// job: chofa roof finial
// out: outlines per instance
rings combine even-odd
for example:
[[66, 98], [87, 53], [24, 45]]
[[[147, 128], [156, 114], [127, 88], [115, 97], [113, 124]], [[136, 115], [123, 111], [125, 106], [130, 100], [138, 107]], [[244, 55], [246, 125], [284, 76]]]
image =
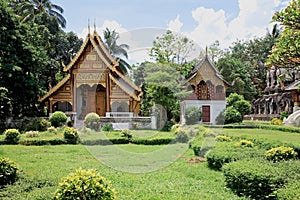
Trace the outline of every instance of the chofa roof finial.
[[88, 34], [90, 34], [90, 19], [88, 17]]
[[96, 18], [94, 18], [94, 31], [96, 34]]

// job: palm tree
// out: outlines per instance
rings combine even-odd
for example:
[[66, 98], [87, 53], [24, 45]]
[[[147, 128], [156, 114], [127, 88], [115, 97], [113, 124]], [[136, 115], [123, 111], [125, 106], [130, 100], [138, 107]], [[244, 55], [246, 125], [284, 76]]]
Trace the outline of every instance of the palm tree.
[[56, 17], [58, 24], [63, 28], [67, 27], [66, 26], [66, 20], [62, 15], [63, 11], [64, 12], [63, 8], [55, 4], [52, 4], [50, 0], [16, 0], [15, 5], [17, 5], [15, 8], [17, 12], [21, 17], [21, 21], [23, 22], [27, 22], [28, 21], [33, 20], [38, 16], [45, 14], [50, 17]]
[[272, 38], [275, 39], [279, 37], [279, 36], [282, 32], [282, 27], [280, 27], [278, 23], [275, 23], [273, 26], [271, 31], [267, 30], [267, 36]]
[[124, 56], [127, 60], [128, 58], [127, 49], [129, 49], [129, 46], [126, 44], [122, 44], [118, 45], [117, 42], [118, 38], [119, 40], [119, 35], [115, 30], [111, 30], [107, 28], [104, 31], [104, 42], [110, 54], [114, 56], [117, 59], [119, 59], [119, 65], [123, 73], [126, 74], [128, 73], [128, 69], [131, 69], [131, 67], [125, 60], [120, 57]]

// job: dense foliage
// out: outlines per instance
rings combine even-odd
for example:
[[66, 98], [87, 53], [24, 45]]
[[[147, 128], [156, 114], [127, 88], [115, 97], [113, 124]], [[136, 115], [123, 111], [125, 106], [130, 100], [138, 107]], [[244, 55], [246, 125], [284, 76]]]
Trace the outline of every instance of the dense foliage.
[[[37, 116], [44, 115], [43, 105], [38, 104], [38, 97], [44, 95], [50, 85], [54, 86], [57, 81], [54, 76], [61, 73], [60, 80], [63, 75], [61, 62], [69, 62], [71, 57], [75, 55], [82, 42], [74, 33], [65, 33], [60, 27], [60, 25], [64, 26], [65, 20], [54, 12], [59, 7], [49, 1], [42, 1], [39, 7], [35, 4], [38, 1], [28, 1], [8, 0], [6, 1], [0, 0], [0, 14], [1, 18], [0, 31], [0, 87], [7, 88], [6, 96], [9, 101], [11, 106], [9, 111], [6, 106], [5, 115], [20, 118], [26, 116]], [[60, 14], [59, 9], [57, 14]]]
[[20, 134], [19, 130], [15, 129], [7, 129], [6, 131], [5, 129], [4, 136], [5, 134], [5, 138], [4, 140], [6, 144], [17, 144], [20, 138]]
[[52, 126], [57, 127], [61, 126], [65, 124], [67, 120], [67, 118], [66, 114], [61, 111], [56, 111], [50, 116], [49, 121], [50, 121]]
[[96, 170], [92, 169], [89, 170], [77, 169], [75, 173], [72, 173], [61, 181], [55, 194], [55, 200], [68, 200], [79, 199], [100, 200], [111, 200], [116, 199], [116, 194], [109, 181], [100, 175]]
[[84, 121], [85, 124], [87, 128], [91, 128], [95, 130], [98, 130], [99, 128], [100, 122], [100, 118], [98, 114], [96, 113], [92, 113], [94, 112], [90, 113], [89, 113], [85, 116]]
[[0, 158], [0, 188], [7, 184], [11, 184], [15, 182], [17, 178], [17, 174], [18, 168], [14, 162], [7, 158], [2, 158], [4, 157]]
[[66, 143], [72, 144], [76, 144], [78, 142], [79, 138], [78, 132], [76, 128], [70, 127], [65, 127], [63, 131], [64, 137], [64, 139], [68, 142]]
[[186, 124], [191, 125], [189, 124], [194, 124], [200, 121], [202, 116], [202, 113], [200, 108], [193, 106], [186, 108], [185, 113], [185, 117], [184, 115], [186, 122]]
[[279, 38], [276, 42], [272, 49], [270, 56], [268, 58], [268, 66], [270, 67], [273, 65], [279, 67], [288, 67], [286, 68], [294, 67], [298, 67], [300, 63], [299, 45], [300, 39], [300, 13], [299, 9], [300, 5], [300, 0], [292, 0], [285, 9], [275, 13], [273, 17], [273, 22], [279, 22], [279, 24], [283, 26], [283, 31]]
[[261, 159], [252, 159], [250, 160], [242, 160], [234, 162], [227, 164], [223, 167], [224, 174], [225, 176], [226, 186], [232, 190], [237, 194], [243, 196], [249, 197], [252, 199], [277, 199], [276, 194], [276, 190], [282, 187], [289, 182], [294, 182], [293, 178], [297, 180], [297, 176], [294, 175], [299, 173], [299, 162], [284, 162], [273, 164], [265, 160]]

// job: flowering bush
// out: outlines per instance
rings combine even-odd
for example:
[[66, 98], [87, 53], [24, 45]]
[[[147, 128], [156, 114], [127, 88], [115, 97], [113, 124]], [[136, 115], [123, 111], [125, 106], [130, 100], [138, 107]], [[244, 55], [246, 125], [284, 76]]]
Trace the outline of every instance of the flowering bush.
[[25, 133], [25, 137], [31, 138], [34, 137], [39, 137], [39, 131], [28, 131], [26, 132]]
[[294, 150], [294, 149], [290, 147], [281, 146], [279, 147], [273, 148], [265, 152], [265, 155], [267, 159], [275, 162], [283, 160], [286, 160], [295, 158], [297, 155], [297, 154]]
[[217, 141], [222, 141], [231, 142], [232, 140], [230, 137], [222, 135], [216, 137]]
[[79, 199], [100, 200], [112, 200], [116, 199], [116, 194], [109, 181], [108, 181], [93, 169], [88, 170], [84, 170], [80, 168], [74, 173], [72, 173], [60, 182], [57, 191], [56, 189], [54, 200], [68, 200]]
[[248, 140], [241, 140], [234, 145], [238, 146], [249, 147], [253, 147], [254, 145], [254, 143], [252, 141]]
[[68, 142], [66, 143], [76, 144], [79, 139], [79, 137], [77, 129], [72, 127], [65, 127], [64, 130], [64, 139]]
[[274, 118], [271, 120], [271, 124], [274, 125], [282, 125], [282, 123], [283, 123], [281, 119], [275, 118]]

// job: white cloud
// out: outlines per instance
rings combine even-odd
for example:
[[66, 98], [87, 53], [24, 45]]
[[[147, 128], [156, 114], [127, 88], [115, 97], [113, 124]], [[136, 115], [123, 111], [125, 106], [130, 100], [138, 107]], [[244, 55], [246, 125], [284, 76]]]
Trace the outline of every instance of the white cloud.
[[239, 0], [239, 5], [240, 11], [238, 15], [235, 19], [231, 21], [228, 27], [230, 32], [231, 38], [234, 40], [238, 38], [243, 39], [252, 37], [257, 36], [261, 36], [266, 33], [266, 29], [271, 20], [272, 16], [274, 12], [273, 10], [276, 2], [273, 0], [254, 0], [250, 1], [244, 0]]
[[216, 11], [215, 10], [202, 7], [200, 7], [192, 11], [192, 16], [194, 20], [198, 22], [198, 24], [196, 28], [190, 33], [185, 33], [188, 37], [192, 39], [201, 46], [204, 47], [204, 46], [212, 44], [215, 40], [224, 40], [225, 37], [226, 39], [227, 33], [227, 26], [225, 22], [226, 19], [224, 10], [220, 10]]
[[180, 32], [181, 28], [183, 25], [184, 24], [180, 21], [180, 17], [178, 14], [177, 17], [173, 20], [171, 20], [168, 24], [168, 30], [170, 30], [176, 32]]
[[[122, 26], [121, 24], [114, 20], [110, 21], [111, 20], [105, 20], [102, 25], [102, 26], [96, 28], [97, 33], [102, 37], [103, 35], [103, 31], [107, 28], [111, 29], [109, 30], [114, 30], [119, 33], [123, 33], [129, 31], [123, 27]], [[85, 38], [87, 35], [89, 31], [88, 32], [88, 28], [84, 28], [80, 34], [78, 34], [78, 37], [83, 38]], [[94, 25], [90, 25], [90, 32], [93, 32], [94, 30]]]
[[224, 10], [216, 10], [209, 8], [199, 7], [192, 11], [192, 16], [194, 20], [198, 23], [197, 27], [191, 32], [185, 34], [196, 42], [203, 47], [211, 45], [214, 41], [219, 40], [221, 48], [225, 48], [229, 46], [238, 39], [240, 40], [244, 40], [265, 35], [268, 27], [270, 27], [270, 22], [274, 13], [274, 9], [278, 7], [286, 5], [287, 1], [271, 0], [238, 0], [239, 6], [239, 12], [237, 17], [226, 23], [226, 14]]

